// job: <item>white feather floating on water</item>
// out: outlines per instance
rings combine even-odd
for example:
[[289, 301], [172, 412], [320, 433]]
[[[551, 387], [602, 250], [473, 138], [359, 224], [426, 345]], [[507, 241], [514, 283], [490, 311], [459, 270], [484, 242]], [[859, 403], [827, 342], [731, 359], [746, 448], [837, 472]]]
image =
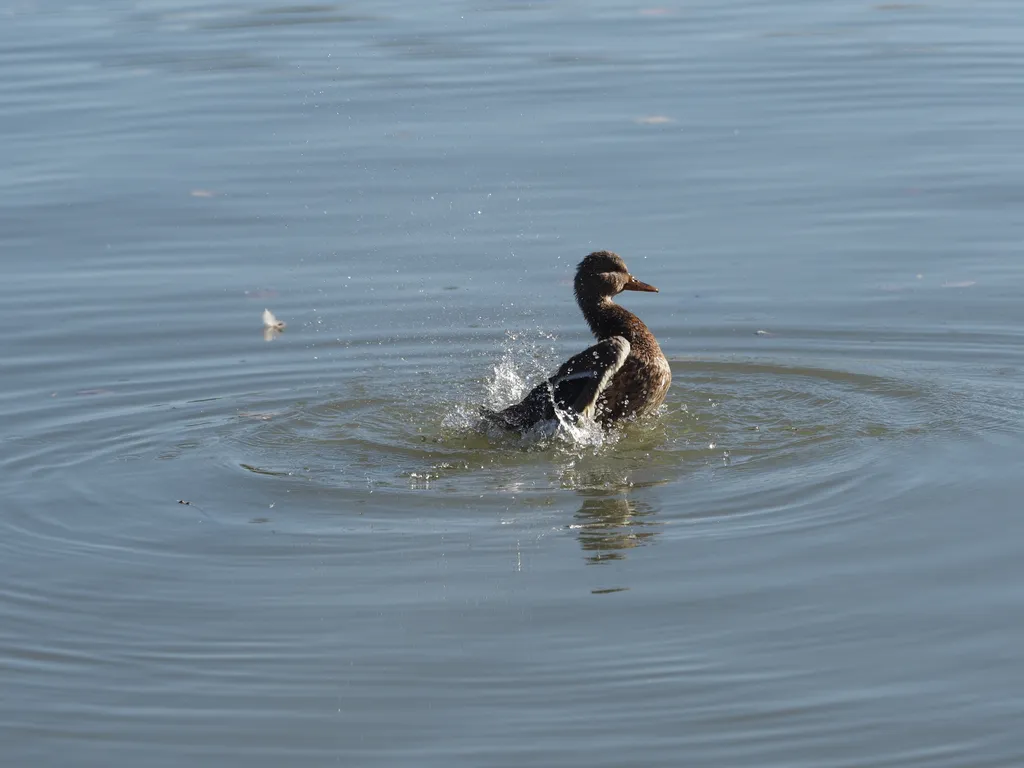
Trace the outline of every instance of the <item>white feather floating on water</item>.
[[268, 309], [264, 309], [262, 317], [264, 326], [268, 328], [280, 331], [286, 327], [287, 324], [277, 319], [273, 313]]
[[286, 327], [285, 323], [277, 319], [269, 309], [264, 309], [262, 318], [264, 326], [263, 335], [265, 341], [273, 341]]

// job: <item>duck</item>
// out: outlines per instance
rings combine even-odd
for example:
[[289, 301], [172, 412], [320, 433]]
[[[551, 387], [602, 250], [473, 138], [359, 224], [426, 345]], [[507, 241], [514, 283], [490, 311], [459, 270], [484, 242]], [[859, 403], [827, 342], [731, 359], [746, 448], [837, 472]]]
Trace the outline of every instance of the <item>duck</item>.
[[671, 368], [653, 333], [635, 314], [614, 302], [614, 297], [625, 291], [658, 293], [658, 289], [634, 277], [619, 254], [605, 250], [590, 253], [578, 264], [574, 280], [574, 292], [577, 303], [597, 343], [569, 359], [549, 378], [532, 389], [523, 400], [502, 410], [480, 409], [486, 421], [508, 431], [526, 431], [544, 422], [566, 419], [574, 423], [595, 422], [606, 428], [624, 420], [652, 413], [663, 403], [671, 383]]

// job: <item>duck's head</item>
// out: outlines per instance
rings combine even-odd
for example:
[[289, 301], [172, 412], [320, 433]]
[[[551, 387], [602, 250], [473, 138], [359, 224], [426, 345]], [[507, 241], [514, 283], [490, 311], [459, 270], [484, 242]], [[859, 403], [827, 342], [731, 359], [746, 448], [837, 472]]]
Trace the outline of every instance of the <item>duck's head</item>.
[[631, 275], [621, 257], [611, 251], [598, 251], [588, 255], [579, 263], [574, 282], [574, 290], [578, 300], [612, 297], [626, 290], [650, 292], [658, 292], [658, 288], [638, 280]]

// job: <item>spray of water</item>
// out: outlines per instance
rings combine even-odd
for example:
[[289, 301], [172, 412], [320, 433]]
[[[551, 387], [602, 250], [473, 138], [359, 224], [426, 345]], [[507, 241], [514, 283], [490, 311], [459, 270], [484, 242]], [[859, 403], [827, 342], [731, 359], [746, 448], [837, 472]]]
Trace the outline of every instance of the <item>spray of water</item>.
[[459, 431], [475, 431], [501, 442], [514, 441], [517, 446], [543, 448], [554, 446], [601, 447], [617, 440], [617, 434], [607, 432], [599, 425], [589, 421], [576, 423], [574, 419], [556, 409], [557, 421], [539, 424], [522, 434], [511, 434], [483, 420], [480, 415], [479, 406], [500, 410], [520, 400], [539, 382], [547, 378], [558, 366], [558, 352], [553, 344], [554, 336], [545, 332], [530, 334], [508, 332], [503, 346], [501, 356], [483, 382], [483, 393], [475, 392], [475, 402], [463, 402], [456, 405], [443, 419], [442, 426]]

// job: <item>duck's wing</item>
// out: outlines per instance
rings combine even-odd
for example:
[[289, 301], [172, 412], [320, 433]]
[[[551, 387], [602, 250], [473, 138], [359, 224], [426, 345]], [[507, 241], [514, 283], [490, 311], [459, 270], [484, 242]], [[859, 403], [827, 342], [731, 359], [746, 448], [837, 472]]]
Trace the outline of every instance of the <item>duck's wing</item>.
[[587, 418], [593, 418], [598, 399], [627, 359], [630, 351], [630, 343], [624, 337], [616, 336], [601, 341], [568, 360], [548, 382], [554, 403], [562, 411]]
[[625, 338], [617, 336], [602, 341], [573, 357], [561, 366], [554, 376], [538, 385], [520, 402], [500, 411], [481, 408], [481, 415], [493, 424], [509, 430], [520, 430], [529, 428], [540, 422], [556, 419], [555, 408], [574, 417], [581, 416], [592, 418], [599, 397], [608, 386], [616, 372], [621, 368], [630, 352], [630, 344]]
[[544, 381], [531, 390], [523, 400], [500, 411], [497, 411], [481, 406], [480, 413], [488, 422], [507, 430], [525, 430], [534, 426], [539, 423], [553, 420], [556, 416], [548, 381]]

